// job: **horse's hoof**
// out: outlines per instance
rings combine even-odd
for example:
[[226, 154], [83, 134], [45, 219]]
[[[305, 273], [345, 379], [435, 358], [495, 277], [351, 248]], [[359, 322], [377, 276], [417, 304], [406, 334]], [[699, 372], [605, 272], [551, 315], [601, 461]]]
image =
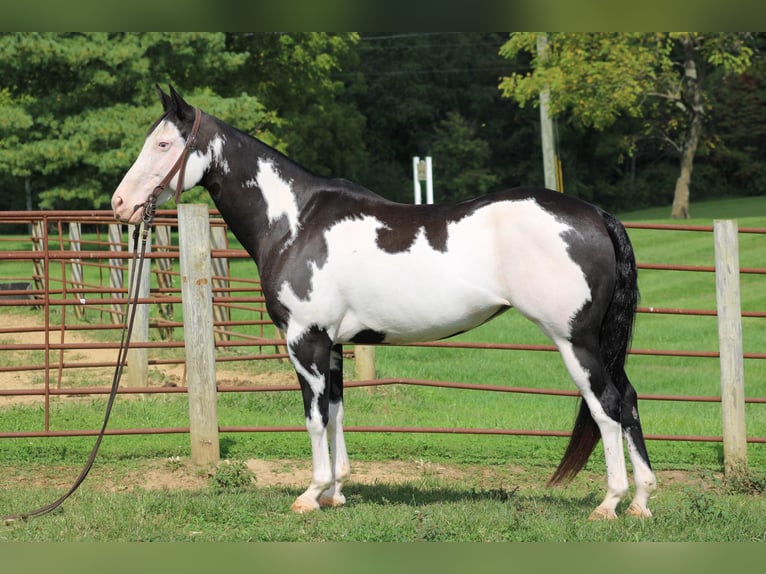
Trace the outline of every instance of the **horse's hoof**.
[[612, 520], [616, 520], [617, 516], [616, 512], [612, 509], [608, 509], [600, 507], [598, 507], [589, 515], [589, 520], [596, 521]]
[[636, 503], [631, 503], [631, 505], [627, 508], [626, 513], [628, 515], [644, 518], [649, 518], [653, 516], [651, 512], [647, 507], [642, 507]]
[[319, 504], [315, 501], [307, 501], [303, 499], [299, 498], [294, 501], [291, 507], [292, 512], [301, 514], [313, 511], [319, 509]]
[[345, 497], [325, 496], [320, 496], [319, 501], [319, 506], [325, 508], [341, 507], [346, 503]]

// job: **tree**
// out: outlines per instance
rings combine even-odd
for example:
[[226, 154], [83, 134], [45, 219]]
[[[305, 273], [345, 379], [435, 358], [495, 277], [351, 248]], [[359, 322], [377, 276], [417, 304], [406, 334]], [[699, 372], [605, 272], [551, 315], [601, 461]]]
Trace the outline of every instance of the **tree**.
[[523, 53], [531, 55], [531, 72], [507, 76], [499, 83], [502, 93], [523, 105], [536, 100], [542, 88], [551, 90], [551, 114], [568, 114], [574, 123], [602, 130], [611, 125], [623, 114], [644, 119], [644, 132], [622, 142], [626, 153], [631, 153], [638, 137], [657, 137], [675, 149], [680, 158], [671, 217], [689, 218], [689, 189], [694, 158], [699, 148], [706, 119], [712, 111], [707, 93], [712, 72], [741, 74], [750, 65], [753, 52], [746, 42], [747, 35], [735, 33], [560, 33], [550, 34], [546, 58], [536, 54], [537, 33], [514, 33], [501, 49], [501, 54], [512, 59]]
[[[535, 124], [528, 119], [536, 114], [520, 109], [516, 103], [500, 97], [497, 87], [498, 76], [509, 71], [508, 63], [497, 51], [508, 36], [497, 33], [414, 32], [410, 33], [363, 33], [356, 48], [359, 62], [344, 69], [341, 74], [346, 84], [345, 99], [352, 102], [365, 118], [364, 142], [369, 154], [369, 168], [360, 179], [361, 183], [386, 197], [404, 202], [412, 202], [412, 156], [433, 156], [436, 193], [461, 173], [452, 169], [459, 167], [460, 159], [444, 157], [442, 153], [451, 153], [439, 132], [450, 114], [458, 114], [473, 131], [470, 137], [476, 143], [483, 140], [489, 152], [467, 169], [479, 168], [496, 178], [496, 186], [525, 184], [534, 182], [536, 162], [528, 157], [538, 152], [526, 143], [534, 137]], [[486, 190], [472, 183], [465, 192], [477, 193]], [[448, 164], [451, 169], [446, 177], [439, 171]], [[438, 156], [434, 148], [437, 144], [441, 147]]]
[[[329, 108], [333, 86], [328, 86], [328, 78], [338, 61], [333, 49], [341, 53], [346, 37], [336, 39], [330, 35], [281, 35], [270, 71], [275, 77], [250, 76], [251, 66], [264, 52], [258, 50], [265, 42], [251, 46], [238, 37], [219, 33], [0, 33], [0, 183], [20, 190], [29, 187], [37, 198], [36, 206], [44, 208], [104, 208], [120, 178], [140, 150], [148, 126], [160, 115], [154, 83], [171, 83], [199, 107], [283, 150], [298, 141], [284, 125], [301, 126], [298, 115], [286, 110], [297, 110], [311, 95]], [[13, 199], [22, 193], [3, 195], [3, 206], [20, 208], [24, 204]], [[316, 108], [305, 113], [318, 113]]]
[[489, 145], [486, 141], [476, 136], [476, 129], [457, 112], [449, 112], [446, 118], [436, 128], [434, 141], [431, 147], [431, 153], [434, 158], [434, 179], [439, 201], [460, 200], [486, 193], [497, 183], [498, 177], [490, 172], [487, 166], [490, 155]]
[[280, 118], [280, 141], [290, 157], [322, 175], [356, 178], [366, 169], [367, 155], [364, 143], [365, 119], [353, 103], [343, 97], [346, 87], [337, 74], [355, 62], [358, 33], [336, 33], [303, 32], [299, 33], [233, 33], [228, 35], [228, 45], [237, 52], [242, 51], [249, 55], [240, 75], [237, 88], [257, 95], [267, 108]]
[[[712, 131], [716, 134], [708, 160], [711, 165], [711, 171], [721, 178], [725, 185], [724, 189], [730, 189], [738, 195], [762, 195], [766, 189], [766, 105], [766, 59], [757, 58], [747, 72], [741, 75], [727, 77], [716, 83], [713, 93], [714, 98], [720, 106], [720, 110], [713, 119]], [[766, 48], [766, 37], [760, 36], [761, 45], [760, 53]]]

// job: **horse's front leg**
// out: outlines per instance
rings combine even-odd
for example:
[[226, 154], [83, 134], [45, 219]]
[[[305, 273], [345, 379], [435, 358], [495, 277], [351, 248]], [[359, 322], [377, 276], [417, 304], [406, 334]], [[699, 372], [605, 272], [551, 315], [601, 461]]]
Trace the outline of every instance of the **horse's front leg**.
[[341, 492], [343, 484], [350, 476], [350, 467], [343, 432], [343, 419], [344, 415], [343, 398], [343, 370], [342, 345], [337, 345], [332, 348], [330, 368], [329, 417], [327, 428], [330, 442], [330, 450], [332, 458], [333, 481], [330, 487], [322, 493], [319, 499], [320, 506], [327, 507], [341, 506], [346, 503], [345, 497]]
[[319, 508], [319, 495], [332, 485], [333, 475], [329, 454], [327, 430], [329, 418], [329, 405], [330, 355], [332, 344], [326, 332], [316, 327], [312, 328], [295, 333], [288, 329], [287, 336], [288, 352], [298, 377], [303, 397], [307, 431], [310, 437], [312, 453], [312, 481], [306, 491], [297, 498], [291, 508], [295, 512], [308, 512]]

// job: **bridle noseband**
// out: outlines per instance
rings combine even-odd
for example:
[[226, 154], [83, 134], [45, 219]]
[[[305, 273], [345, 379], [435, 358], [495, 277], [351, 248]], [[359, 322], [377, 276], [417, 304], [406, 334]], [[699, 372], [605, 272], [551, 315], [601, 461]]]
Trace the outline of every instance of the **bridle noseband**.
[[188, 158], [190, 152], [196, 150], [197, 139], [201, 118], [201, 110], [195, 107], [195, 117], [192, 129], [186, 140], [184, 148], [179, 157], [166, 175], [155, 188], [150, 196], [144, 211], [144, 221], [153, 218], [157, 199], [165, 190], [174, 176], [178, 173], [178, 181], [175, 192], [174, 197], [175, 202], [178, 203], [182, 192], [186, 165]]

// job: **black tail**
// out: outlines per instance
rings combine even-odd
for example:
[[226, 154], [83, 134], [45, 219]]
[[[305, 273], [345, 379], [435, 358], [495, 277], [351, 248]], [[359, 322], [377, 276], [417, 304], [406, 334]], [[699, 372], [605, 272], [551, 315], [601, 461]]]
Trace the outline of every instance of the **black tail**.
[[[600, 346], [601, 356], [604, 366], [621, 397], [625, 397], [627, 388], [633, 391], [624, 369], [627, 352], [630, 347], [634, 322], [639, 296], [637, 281], [637, 271], [633, 249], [625, 228], [616, 218], [602, 211], [601, 215], [614, 246], [616, 258], [616, 282], [611, 302], [603, 319], [600, 334]], [[601, 437], [600, 432], [585, 402], [581, 400], [570, 441], [559, 465], [548, 484], [553, 485], [571, 479], [583, 468]]]

